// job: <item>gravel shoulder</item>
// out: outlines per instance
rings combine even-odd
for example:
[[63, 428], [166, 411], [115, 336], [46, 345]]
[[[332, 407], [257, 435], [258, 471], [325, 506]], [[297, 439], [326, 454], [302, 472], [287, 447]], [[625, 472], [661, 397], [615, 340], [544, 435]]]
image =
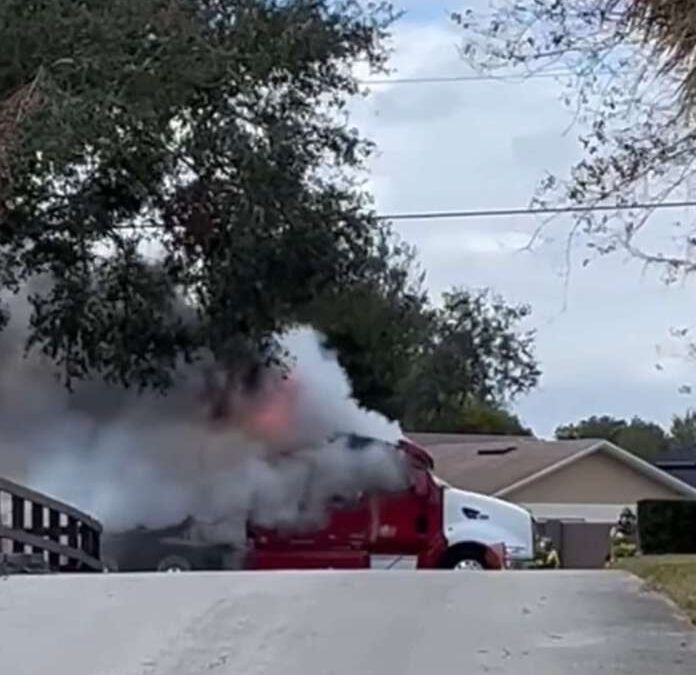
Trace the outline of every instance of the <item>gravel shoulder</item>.
[[616, 567], [630, 572], [642, 578], [650, 589], [663, 593], [679, 606], [696, 626], [696, 555], [666, 555], [664, 556], [643, 556], [622, 559], [617, 562]]

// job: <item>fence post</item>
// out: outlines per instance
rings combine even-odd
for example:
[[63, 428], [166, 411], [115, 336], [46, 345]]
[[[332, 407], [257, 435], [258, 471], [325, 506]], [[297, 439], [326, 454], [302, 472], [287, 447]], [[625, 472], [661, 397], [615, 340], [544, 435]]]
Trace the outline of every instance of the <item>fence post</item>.
[[[68, 519], [67, 529], [68, 537], [68, 546], [74, 549], [78, 549], [78, 521], [73, 516], [69, 516]], [[69, 569], [75, 569], [79, 567], [79, 563], [71, 558], [68, 562]]]
[[[31, 517], [31, 529], [34, 534], [41, 536], [44, 534], [44, 508], [40, 503], [32, 502]], [[44, 549], [37, 546], [32, 546], [32, 552], [36, 554], [44, 554]]]
[[[24, 512], [25, 503], [24, 499], [16, 495], [12, 495], [12, 522], [11, 527], [14, 529], [24, 529], [25, 525], [25, 510]], [[24, 545], [17, 541], [13, 541], [13, 553], [25, 553]]]
[[[49, 539], [60, 544], [60, 536], [59, 532], [60, 524], [60, 513], [51, 507], [49, 510]], [[57, 571], [60, 566], [60, 555], [49, 551], [49, 566], [53, 571]]]

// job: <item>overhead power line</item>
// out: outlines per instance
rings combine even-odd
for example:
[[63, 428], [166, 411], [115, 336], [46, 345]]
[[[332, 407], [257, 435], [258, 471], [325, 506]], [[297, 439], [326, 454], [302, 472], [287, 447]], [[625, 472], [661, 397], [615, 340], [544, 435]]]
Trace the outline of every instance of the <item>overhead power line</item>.
[[[503, 217], [546, 215], [573, 213], [612, 212], [640, 210], [661, 210], [692, 207], [696, 207], [696, 200], [685, 200], [681, 201], [647, 202], [639, 202], [631, 204], [548, 207], [505, 208], [472, 210], [418, 212], [410, 212], [376, 215], [377, 220], [384, 221], [467, 219]], [[155, 230], [162, 229], [162, 225], [144, 224], [146, 225], [120, 225], [117, 229], [142, 229]]]
[[497, 75], [472, 74], [468, 75], [435, 76], [413, 77], [375, 78], [371, 78], [358, 80], [359, 84], [368, 85], [407, 84], [431, 84], [455, 82], [476, 82], [483, 81], [520, 82], [530, 79], [552, 78], [566, 76], [574, 74], [571, 70], [565, 70], [563, 71], [554, 71], [523, 74]]
[[696, 200], [684, 200], [682, 201], [644, 202], [611, 205], [607, 204], [581, 206], [539, 207], [486, 209], [474, 210], [396, 213], [378, 216], [379, 220], [432, 220], [522, 216], [545, 215], [571, 213], [612, 212], [638, 210], [660, 210], [692, 207], [696, 206]]

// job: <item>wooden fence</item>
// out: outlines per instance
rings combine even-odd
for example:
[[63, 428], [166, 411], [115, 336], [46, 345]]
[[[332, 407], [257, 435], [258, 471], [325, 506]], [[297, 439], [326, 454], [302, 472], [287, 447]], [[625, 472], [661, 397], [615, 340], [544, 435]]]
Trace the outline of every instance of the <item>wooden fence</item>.
[[102, 529], [100, 523], [75, 508], [8, 480], [0, 478], [0, 572], [15, 567], [32, 567], [39, 571], [64, 572], [87, 571], [101, 571], [103, 567], [100, 561], [100, 541]]
[[600, 523], [554, 519], [537, 523], [539, 534], [550, 538], [560, 557], [562, 567], [573, 569], [598, 569], [604, 567], [609, 557], [611, 523]]

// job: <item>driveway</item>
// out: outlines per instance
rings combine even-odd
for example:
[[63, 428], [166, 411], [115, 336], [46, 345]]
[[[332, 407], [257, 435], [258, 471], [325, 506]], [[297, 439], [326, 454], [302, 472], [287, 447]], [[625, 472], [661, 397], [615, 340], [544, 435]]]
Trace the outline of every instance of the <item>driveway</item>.
[[696, 643], [690, 626], [664, 599], [642, 591], [640, 581], [618, 572], [459, 573], [395, 572], [329, 573], [232, 573], [15, 577], [0, 581], [0, 657], [4, 670], [15, 675], [337, 675], [473, 675], [479, 673], [508, 673], [512, 675], [589, 675], [621, 673], [633, 675], [693, 675], [696, 671]]

